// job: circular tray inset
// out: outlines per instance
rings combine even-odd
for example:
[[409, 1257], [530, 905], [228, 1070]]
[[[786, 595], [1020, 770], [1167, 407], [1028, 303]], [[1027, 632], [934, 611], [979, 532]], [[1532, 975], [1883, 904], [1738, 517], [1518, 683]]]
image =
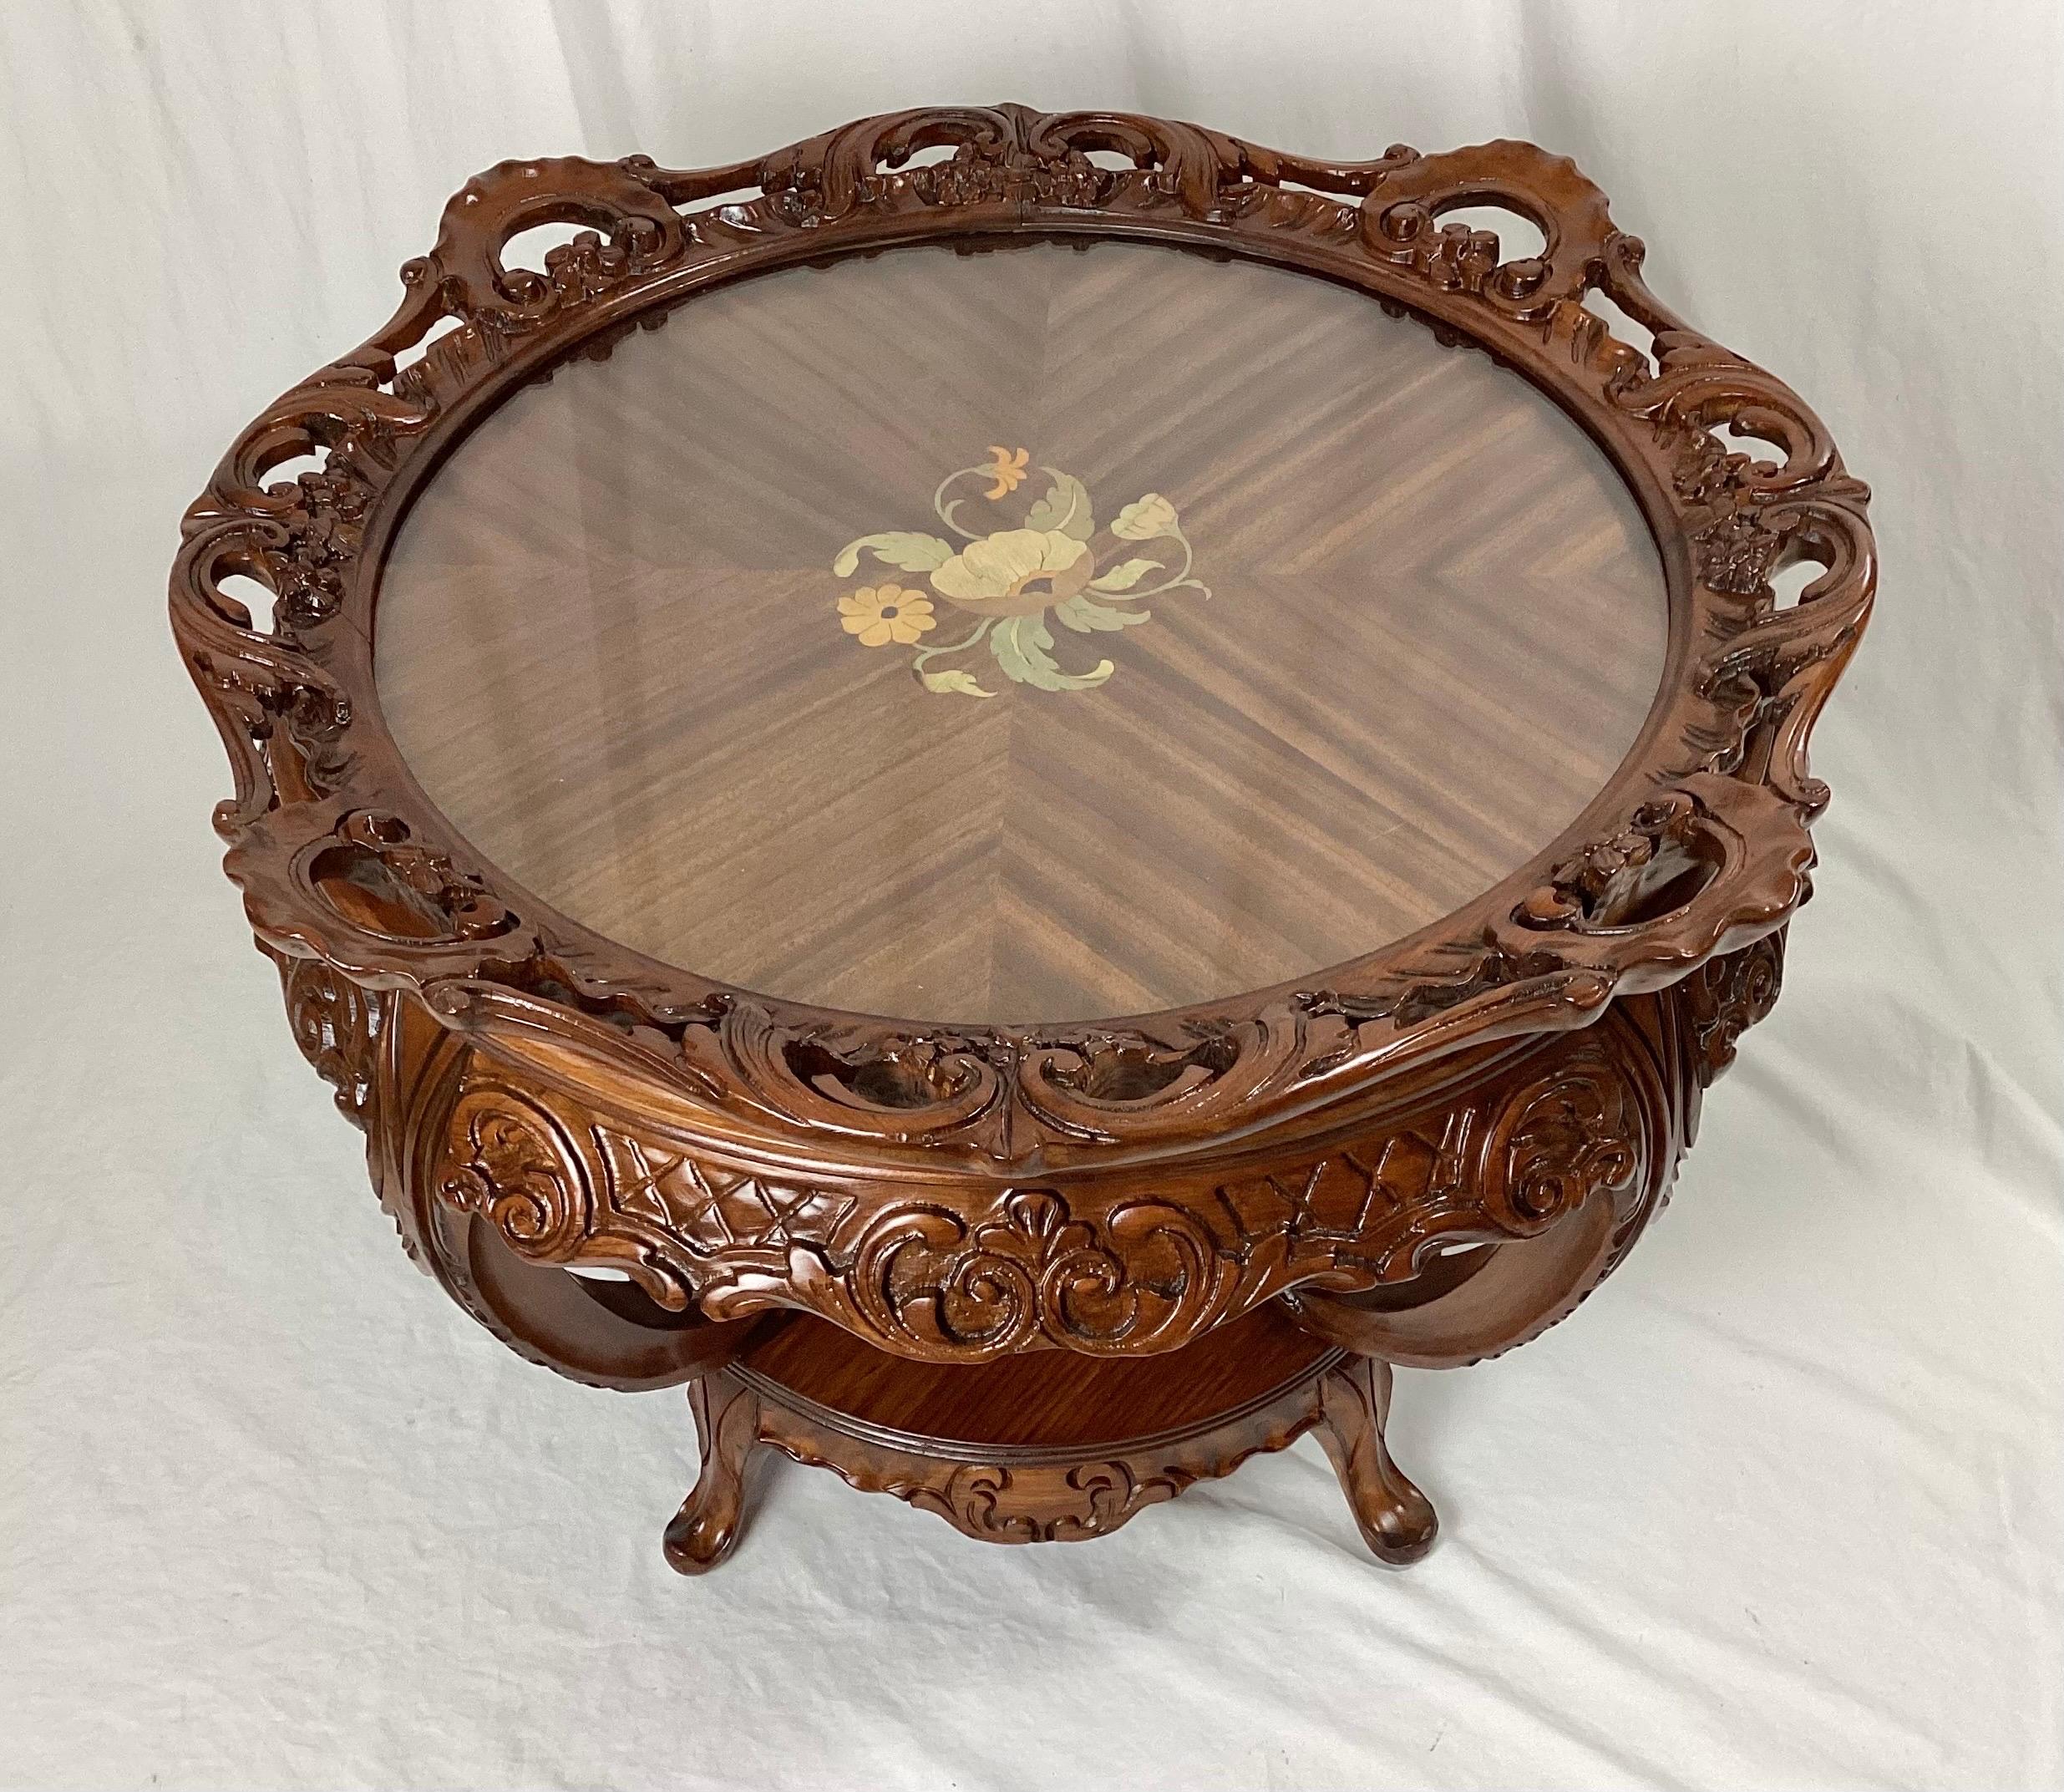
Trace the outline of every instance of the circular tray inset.
[[1656, 701], [1669, 628], [1663, 569], [1632, 493], [1576, 424], [1519, 375], [1344, 287], [1286, 269], [1140, 244], [1047, 242], [986, 248], [911, 247], [726, 284], [501, 404], [424, 486], [389, 553], [373, 623], [380, 704], [408, 768], [469, 843], [559, 911], [626, 947], [718, 979], [804, 1003], [958, 1023], [1057, 1023], [1206, 1002], [1321, 971], [1422, 927], [1481, 895], [1554, 841], [1606, 783]]

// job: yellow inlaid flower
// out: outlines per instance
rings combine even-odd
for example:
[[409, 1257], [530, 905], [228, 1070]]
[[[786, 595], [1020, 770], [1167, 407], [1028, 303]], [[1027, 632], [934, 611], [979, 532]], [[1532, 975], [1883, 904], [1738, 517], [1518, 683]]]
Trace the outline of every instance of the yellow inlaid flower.
[[843, 628], [870, 648], [890, 644], [913, 645], [936, 626], [931, 602], [894, 583], [874, 587], [863, 587], [839, 599]]
[[992, 501], [1000, 500], [1017, 487], [1025, 479], [1029, 452], [1022, 447], [1013, 451], [1002, 446], [991, 445], [988, 451], [992, 458], [992, 464], [984, 470], [995, 481], [985, 495]]
[[997, 532], [969, 545], [937, 566], [930, 576], [933, 587], [953, 603], [977, 614], [997, 617], [1035, 614], [1077, 594], [1086, 586], [1095, 567], [1086, 543], [1061, 531], [1020, 529]]

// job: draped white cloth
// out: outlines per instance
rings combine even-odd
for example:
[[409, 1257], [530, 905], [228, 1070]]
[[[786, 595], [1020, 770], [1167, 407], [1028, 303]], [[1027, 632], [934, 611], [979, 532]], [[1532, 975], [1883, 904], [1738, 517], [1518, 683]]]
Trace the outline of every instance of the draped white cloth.
[[[2052, 0], [1402, 5], [1389, 0], [610, 7], [529, 0], [322, 7], [79, 0], [0, 8], [0, 223], [4, 225], [0, 759], [0, 1783], [10, 1786], [2054, 1787], [2064, 1781], [2064, 1046], [2060, 858], [2062, 28]], [[268, 399], [383, 319], [449, 190], [511, 154], [646, 150], [675, 165], [732, 160], [895, 105], [1007, 97], [1189, 116], [1270, 145], [1346, 156], [1518, 135], [1573, 154], [1649, 244], [1656, 292], [1804, 392], [1874, 490], [1885, 576], [1874, 631], [1818, 734], [1815, 769], [1833, 784], [1818, 896], [1793, 928], [1787, 995], [1716, 1095], [1669, 1214], [1576, 1322], [1491, 1366], [1399, 1378], [1393, 1444], [1447, 1520], [1438, 1553], [1402, 1576], [1368, 1559], [1315, 1444], [1254, 1464], [1090, 1547], [994, 1551], [822, 1473], [773, 1472], [736, 1558], [697, 1583], [665, 1569], [657, 1536], [692, 1473], [692, 1433], [679, 1394], [607, 1399], [521, 1364], [409, 1270], [364, 1185], [358, 1141], [288, 1045], [271, 971], [251, 950], [207, 821], [228, 776], [161, 617], [178, 515], [236, 429]]]

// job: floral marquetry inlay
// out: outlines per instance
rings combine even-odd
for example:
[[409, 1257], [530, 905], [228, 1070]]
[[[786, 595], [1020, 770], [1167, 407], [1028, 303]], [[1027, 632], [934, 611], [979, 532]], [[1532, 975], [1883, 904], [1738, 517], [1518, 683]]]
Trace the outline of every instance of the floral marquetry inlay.
[[931, 500], [936, 517], [954, 540], [924, 530], [892, 530], [860, 536], [844, 548], [832, 563], [835, 576], [851, 577], [866, 556], [905, 572], [927, 574], [930, 591], [960, 615], [940, 642], [924, 641], [940, 624], [932, 601], [922, 592], [888, 581], [849, 591], [837, 601], [843, 628], [865, 647], [917, 646], [910, 668], [927, 691], [981, 698], [997, 696], [976, 668], [986, 647], [997, 675], [1015, 683], [1055, 692], [1093, 689], [1112, 678], [1116, 662], [1103, 656], [1083, 670], [1071, 673], [1055, 656], [1052, 622], [1082, 637], [1118, 632], [1152, 620], [1144, 600], [1181, 591], [1209, 597], [1209, 590], [1192, 575], [1193, 553], [1173, 501], [1154, 491], [1125, 503], [1103, 528], [1084, 482], [1056, 466], [1037, 465], [1039, 495], [1024, 503], [1013, 499], [1032, 470], [1029, 449], [994, 445], [985, 464], [956, 469], [939, 483]]

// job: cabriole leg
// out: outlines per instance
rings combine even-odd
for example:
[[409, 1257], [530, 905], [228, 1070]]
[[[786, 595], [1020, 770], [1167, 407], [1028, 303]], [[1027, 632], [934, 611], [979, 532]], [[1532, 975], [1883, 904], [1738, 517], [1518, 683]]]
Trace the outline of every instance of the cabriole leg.
[[690, 1383], [687, 1392], [700, 1441], [701, 1469], [697, 1483], [664, 1532], [664, 1550], [668, 1564], [684, 1575], [704, 1572], [725, 1559], [735, 1546], [742, 1526], [748, 1464], [760, 1444], [760, 1402], [755, 1394], [728, 1373], [719, 1371]]
[[1386, 1562], [1401, 1566], [1419, 1559], [1432, 1546], [1438, 1531], [1438, 1518], [1431, 1502], [1397, 1468], [1387, 1451], [1384, 1434], [1392, 1388], [1392, 1370], [1387, 1361], [1352, 1356], [1325, 1372], [1321, 1385], [1321, 1416], [1316, 1430], [1335, 1467], [1367, 1547]]

